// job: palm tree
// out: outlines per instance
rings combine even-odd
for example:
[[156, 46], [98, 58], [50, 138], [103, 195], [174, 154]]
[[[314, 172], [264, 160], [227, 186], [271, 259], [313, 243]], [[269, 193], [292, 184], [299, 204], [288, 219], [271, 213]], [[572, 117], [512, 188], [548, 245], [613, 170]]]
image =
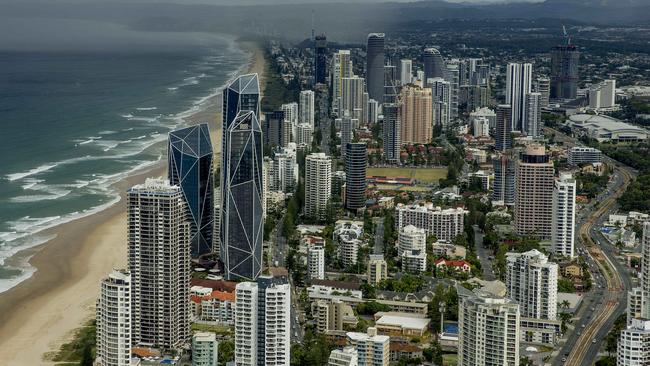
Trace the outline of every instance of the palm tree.
[[570, 302], [568, 300], [564, 300], [561, 302], [561, 306], [565, 308], [565, 309], [569, 309], [570, 305]]

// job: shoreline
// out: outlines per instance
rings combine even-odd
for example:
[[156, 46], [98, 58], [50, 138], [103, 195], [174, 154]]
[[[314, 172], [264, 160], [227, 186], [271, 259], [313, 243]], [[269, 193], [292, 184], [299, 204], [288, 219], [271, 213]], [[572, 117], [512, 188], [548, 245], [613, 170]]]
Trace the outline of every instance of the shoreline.
[[[161, 161], [112, 185], [120, 194], [120, 201], [105, 209], [43, 231], [44, 235], [56, 234], [56, 237], [35, 247], [23, 250], [7, 259], [7, 263], [23, 263], [27, 261], [34, 269], [32, 276], [0, 294], [0, 361], [10, 365], [50, 365], [54, 363], [43, 359], [45, 355], [60, 348], [83, 323], [94, 316], [94, 307], [101, 279], [107, 276], [113, 268], [124, 268], [126, 264], [126, 216], [125, 197], [127, 188], [142, 182], [146, 177], [166, 176], [166, 161]], [[209, 124], [215, 157], [215, 169], [219, 162], [219, 153], [221, 141], [221, 92], [204, 99], [201, 109], [184, 119], [190, 125], [203, 121]], [[264, 86], [265, 61], [262, 48], [254, 42], [236, 41], [238, 46], [251, 54], [246, 72], [259, 74], [261, 90]]]

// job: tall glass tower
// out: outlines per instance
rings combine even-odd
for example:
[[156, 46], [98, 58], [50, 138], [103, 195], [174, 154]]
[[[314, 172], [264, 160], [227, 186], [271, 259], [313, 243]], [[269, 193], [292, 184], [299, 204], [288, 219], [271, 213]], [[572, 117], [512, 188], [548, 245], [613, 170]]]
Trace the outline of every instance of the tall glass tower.
[[439, 50], [435, 48], [425, 48], [423, 55], [424, 85], [428, 85], [429, 79], [438, 77], [442, 78], [445, 76], [444, 73], [445, 64]]
[[367, 88], [370, 99], [373, 99], [379, 102], [383, 102], [384, 88], [384, 76], [385, 54], [384, 48], [385, 38], [384, 33], [370, 33], [367, 38], [367, 52], [366, 63], [367, 61], [366, 74]]
[[315, 71], [314, 73], [315, 77], [315, 83], [326, 84], [327, 82], [327, 40], [325, 35], [318, 35], [315, 39], [315, 57], [314, 61]]
[[263, 214], [262, 162], [263, 156], [262, 130], [257, 116], [259, 112], [259, 87], [257, 74], [242, 75], [227, 87], [223, 95], [224, 99], [223, 128], [221, 178], [221, 216], [220, 223], [221, 255], [226, 279], [255, 280], [261, 272], [262, 262]]
[[214, 200], [213, 165], [213, 152], [207, 123], [197, 125], [170, 132], [168, 140], [168, 176], [170, 183], [181, 187], [187, 206], [187, 217], [190, 222], [191, 238], [191, 254], [194, 258], [213, 251]]

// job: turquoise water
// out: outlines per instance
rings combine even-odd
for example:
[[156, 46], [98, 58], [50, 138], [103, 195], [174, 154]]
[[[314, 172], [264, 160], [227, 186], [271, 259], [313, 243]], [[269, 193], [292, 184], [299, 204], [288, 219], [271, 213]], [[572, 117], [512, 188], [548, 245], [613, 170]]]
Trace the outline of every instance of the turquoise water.
[[46, 229], [105, 208], [116, 202], [118, 195], [110, 186], [136, 171], [155, 163], [164, 157], [164, 147], [157, 142], [165, 141], [169, 131], [182, 125], [184, 118], [197, 110], [206, 97], [216, 94], [227, 81], [244, 68], [250, 57], [230, 39], [213, 35], [188, 33], [160, 34], [130, 31], [123, 31], [128, 36], [104, 50], [99, 47], [51, 51], [24, 50], [0, 51], [0, 245], [0, 292], [30, 275], [30, 268], [8, 268], [3, 261], [21, 249], [37, 245], [49, 239], [40, 232]]

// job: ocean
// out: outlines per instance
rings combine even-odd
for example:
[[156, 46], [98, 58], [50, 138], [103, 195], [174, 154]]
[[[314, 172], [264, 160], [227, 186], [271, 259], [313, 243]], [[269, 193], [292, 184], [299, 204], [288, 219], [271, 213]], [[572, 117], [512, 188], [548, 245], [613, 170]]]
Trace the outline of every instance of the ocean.
[[183, 118], [195, 113], [206, 99], [219, 93], [225, 83], [247, 67], [251, 55], [240, 48], [232, 38], [196, 33], [150, 33], [120, 29], [105, 48], [100, 45], [33, 50], [13, 49], [3, 51], [0, 44], [0, 240], [0, 293], [30, 276], [33, 270], [27, 266], [9, 267], [4, 261], [21, 250], [41, 244], [52, 238], [42, 234], [44, 230], [109, 207], [119, 200], [119, 193], [112, 188], [112, 184], [159, 161], [165, 156], [165, 141], [169, 131], [184, 126]]

